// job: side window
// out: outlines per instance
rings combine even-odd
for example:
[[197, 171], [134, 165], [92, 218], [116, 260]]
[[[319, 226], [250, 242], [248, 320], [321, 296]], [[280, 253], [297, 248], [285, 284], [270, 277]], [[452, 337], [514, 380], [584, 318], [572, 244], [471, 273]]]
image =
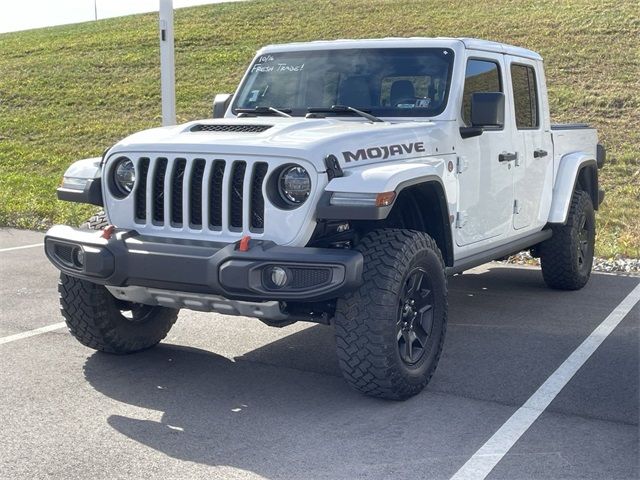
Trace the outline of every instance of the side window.
[[511, 74], [512, 87], [514, 94], [514, 100], [516, 123], [517, 129], [530, 128], [536, 128], [539, 126], [538, 103], [538, 98], [535, 74], [533, 67], [519, 64], [511, 64], [510, 70]]
[[465, 82], [463, 94], [462, 117], [466, 125], [470, 125], [471, 111], [471, 97], [473, 93], [480, 92], [502, 92], [502, 87], [500, 79], [500, 71], [497, 63], [487, 60], [470, 59], [467, 63], [465, 78]]

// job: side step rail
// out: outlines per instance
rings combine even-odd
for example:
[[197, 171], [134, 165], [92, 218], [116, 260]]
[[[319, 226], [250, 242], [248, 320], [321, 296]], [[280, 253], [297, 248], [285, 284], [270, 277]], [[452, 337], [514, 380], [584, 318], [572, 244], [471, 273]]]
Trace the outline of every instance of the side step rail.
[[457, 260], [452, 267], [446, 267], [446, 275], [453, 275], [461, 272], [503, 257], [509, 256], [531, 247], [548, 239], [553, 235], [551, 229], [544, 229], [544, 230], [509, 243], [495, 247], [489, 250]]

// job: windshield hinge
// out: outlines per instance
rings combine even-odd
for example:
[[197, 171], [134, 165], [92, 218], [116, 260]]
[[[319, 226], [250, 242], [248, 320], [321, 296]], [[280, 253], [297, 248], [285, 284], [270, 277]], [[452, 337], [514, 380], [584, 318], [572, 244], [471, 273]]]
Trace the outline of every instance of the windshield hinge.
[[328, 178], [330, 182], [333, 178], [342, 177], [344, 174], [337, 158], [335, 155], [329, 154], [331, 155], [326, 156], [324, 160], [325, 165]]

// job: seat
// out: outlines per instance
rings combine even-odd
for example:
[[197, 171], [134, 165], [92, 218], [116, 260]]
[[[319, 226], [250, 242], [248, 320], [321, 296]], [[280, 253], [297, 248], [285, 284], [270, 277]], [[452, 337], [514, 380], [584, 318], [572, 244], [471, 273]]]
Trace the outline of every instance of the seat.
[[408, 80], [395, 80], [391, 86], [390, 93], [390, 102], [391, 106], [395, 106], [403, 100], [411, 100], [415, 99], [415, 90], [414, 86], [412, 82]]
[[431, 84], [428, 88], [427, 94], [429, 99], [431, 100], [431, 102], [435, 103], [436, 92], [437, 94], [436, 88], [432, 85]]
[[340, 105], [355, 106], [363, 106], [367, 107], [371, 106], [372, 98], [368, 78], [363, 76], [355, 76], [353, 77], [349, 77], [343, 80], [340, 85], [340, 89], [338, 97], [338, 102]]

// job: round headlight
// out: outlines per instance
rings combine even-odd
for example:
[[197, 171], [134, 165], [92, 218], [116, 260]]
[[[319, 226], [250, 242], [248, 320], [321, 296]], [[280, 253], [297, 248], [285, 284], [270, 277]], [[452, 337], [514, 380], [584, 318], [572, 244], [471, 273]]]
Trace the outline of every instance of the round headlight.
[[133, 189], [136, 180], [135, 167], [133, 163], [130, 159], [124, 157], [119, 159], [113, 171], [114, 183], [119, 193], [125, 196], [131, 193]]
[[281, 196], [287, 203], [297, 205], [302, 204], [308, 197], [311, 191], [311, 180], [306, 170], [300, 166], [291, 166], [283, 170], [280, 174], [278, 180], [278, 188]]

